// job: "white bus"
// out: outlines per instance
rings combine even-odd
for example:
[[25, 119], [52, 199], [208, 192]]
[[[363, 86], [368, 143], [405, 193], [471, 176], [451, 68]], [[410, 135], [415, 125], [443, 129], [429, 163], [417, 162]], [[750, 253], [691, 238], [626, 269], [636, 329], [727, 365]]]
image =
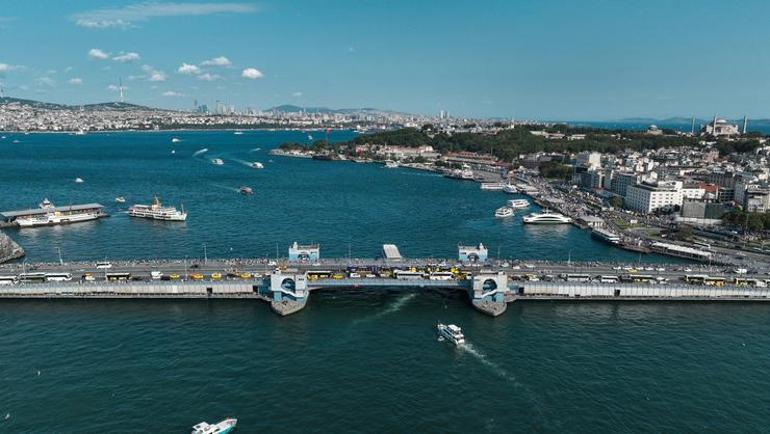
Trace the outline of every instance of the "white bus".
[[46, 281], [46, 274], [41, 272], [36, 272], [34, 273], [23, 273], [18, 276], [20, 282], [27, 283], [41, 283]]
[[9, 285], [14, 284], [18, 282], [18, 278], [17, 276], [9, 275], [3, 275], [5, 276], [0, 276], [0, 285]]
[[597, 277], [601, 284], [602, 283], [617, 283], [621, 280], [618, 276], [614, 275], [602, 275]]
[[590, 275], [586, 274], [576, 274], [572, 273], [566, 275], [565, 280], [568, 282], [588, 282], [591, 280]]
[[394, 273], [397, 279], [402, 280], [420, 280], [425, 277], [425, 273], [418, 271], [413, 271], [395, 270]]
[[71, 281], [72, 277], [70, 273], [46, 273], [45, 276], [45, 280], [49, 282], [60, 282]]
[[450, 280], [454, 279], [454, 275], [452, 272], [446, 271], [447, 272], [442, 271], [440, 272], [434, 272], [430, 273], [429, 278], [431, 280], [439, 280], [443, 281]]

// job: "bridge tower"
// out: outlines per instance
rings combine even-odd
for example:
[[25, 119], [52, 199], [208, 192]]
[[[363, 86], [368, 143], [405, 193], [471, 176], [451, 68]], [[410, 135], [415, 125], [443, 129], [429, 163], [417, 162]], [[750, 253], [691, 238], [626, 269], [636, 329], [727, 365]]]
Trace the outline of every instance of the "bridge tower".
[[508, 276], [503, 272], [486, 272], [472, 275], [472, 284], [469, 293], [471, 302], [476, 309], [492, 316], [497, 316], [505, 312], [507, 305], [507, 298], [512, 294], [508, 284]]
[[276, 270], [271, 273], [270, 280], [270, 290], [272, 293], [271, 309], [275, 312], [282, 316], [290, 315], [304, 308], [309, 296], [309, 290], [305, 274], [297, 272], [284, 272], [280, 270]]

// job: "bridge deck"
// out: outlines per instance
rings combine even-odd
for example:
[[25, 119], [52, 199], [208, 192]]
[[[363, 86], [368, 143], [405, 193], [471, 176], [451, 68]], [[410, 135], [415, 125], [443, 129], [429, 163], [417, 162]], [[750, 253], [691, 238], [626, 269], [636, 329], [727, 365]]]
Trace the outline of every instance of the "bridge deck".
[[308, 281], [308, 285], [311, 289], [330, 288], [359, 287], [389, 287], [412, 288], [439, 288], [462, 289], [467, 289], [470, 285], [469, 281], [450, 280], [404, 279], [376, 278], [345, 278], [341, 279], [321, 279], [312, 281]]

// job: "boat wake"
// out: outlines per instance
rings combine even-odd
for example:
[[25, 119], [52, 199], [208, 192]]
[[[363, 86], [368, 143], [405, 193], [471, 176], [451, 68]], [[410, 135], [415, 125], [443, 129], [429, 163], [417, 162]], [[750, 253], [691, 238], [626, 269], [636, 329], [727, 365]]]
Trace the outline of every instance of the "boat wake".
[[372, 321], [377, 320], [381, 318], [398, 312], [410, 301], [414, 299], [418, 295], [415, 293], [411, 293], [401, 297], [393, 303], [386, 308], [374, 314], [354, 321], [354, 324], [359, 324]]
[[488, 357], [480, 351], [476, 349], [473, 345], [466, 340], [466, 344], [458, 346], [458, 349], [472, 356], [484, 365], [489, 368], [499, 376], [513, 382], [518, 385], [515, 377], [509, 373], [502, 367], [496, 363], [488, 359]]
[[237, 188], [232, 187], [218, 184], [210, 184], [213, 186], [217, 188], [223, 189], [229, 191], [237, 193], [240, 193], [240, 190]]
[[248, 151], [251, 153], [257, 152], [261, 150], [261, 148], [259, 147], [255, 148], [254, 148]]
[[252, 167], [252, 163], [244, 160], [238, 159], [234, 159], [232, 160], [243, 165], [250, 167]]
[[209, 151], [209, 149], [207, 148], [203, 148], [193, 153], [193, 155], [191, 156], [195, 157], [199, 156]]

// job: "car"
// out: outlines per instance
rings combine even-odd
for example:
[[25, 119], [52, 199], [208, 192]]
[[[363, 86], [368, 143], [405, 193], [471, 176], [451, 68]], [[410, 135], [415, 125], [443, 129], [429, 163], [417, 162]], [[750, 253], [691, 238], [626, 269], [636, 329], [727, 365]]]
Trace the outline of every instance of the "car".
[[240, 274], [239, 277], [244, 280], [250, 279], [252, 278], [252, 274], [248, 272], [244, 272]]
[[270, 266], [275, 266], [277, 265], [276, 261], [270, 260], [272, 261], [269, 261], [267, 265]]
[[349, 277], [352, 278], [361, 278], [361, 276], [360, 274], [356, 272], [351, 272], [353, 273], [349, 273]]
[[340, 280], [344, 278], [344, 275], [340, 273], [337, 273], [333, 275], [332, 278], [336, 280]]
[[214, 280], [221, 280], [222, 278], [222, 274], [216, 272], [211, 274], [211, 279]]
[[180, 280], [181, 278], [181, 276], [179, 274], [173, 273], [169, 276], [170, 280]]
[[194, 273], [190, 275], [190, 278], [193, 280], [203, 280], [205, 276], [201, 273]]
[[192, 264], [191, 264], [190, 268], [195, 269], [196, 269], [200, 268], [200, 264], [194, 263]]
[[83, 276], [83, 280], [86, 281], [94, 281], [96, 280], [94, 276], [90, 273], [85, 273]]
[[151, 279], [154, 280], [161, 280], [163, 276], [163, 273], [159, 271], [151, 271]]
[[660, 267], [656, 269], [656, 271], [660, 272], [664, 272], [667, 270], [665, 269], [666, 268]]

